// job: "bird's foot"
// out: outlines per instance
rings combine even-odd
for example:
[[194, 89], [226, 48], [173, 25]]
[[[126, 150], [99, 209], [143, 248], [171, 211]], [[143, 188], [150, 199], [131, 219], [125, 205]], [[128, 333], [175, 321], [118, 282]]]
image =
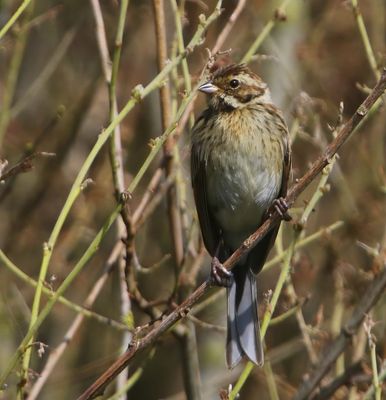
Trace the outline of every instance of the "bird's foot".
[[212, 258], [211, 267], [211, 278], [212, 284], [219, 286], [226, 287], [230, 287], [231, 283], [232, 273], [226, 269], [216, 256]]
[[269, 216], [271, 216], [274, 210], [275, 211], [280, 215], [280, 217], [286, 221], [291, 221], [292, 219], [288, 212], [289, 207], [287, 203], [284, 198], [281, 197], [274, 200], [272, 205], [269, 211]]

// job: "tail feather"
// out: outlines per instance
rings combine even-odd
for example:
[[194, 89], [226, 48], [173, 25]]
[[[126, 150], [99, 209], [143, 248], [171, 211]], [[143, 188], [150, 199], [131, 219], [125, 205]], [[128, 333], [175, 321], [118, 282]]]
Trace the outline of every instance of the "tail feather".
[[240, 362], [242, 358], [244, 353], [241, 347], [238, 339], [238, 335], [236, 319], [236, 283], [233, 278], [231, 286], [227, 290], [227, 341], [226, 350], [227, 364], [229, 369], [233, 368]]
[[255, 276], [249, 269], [243, 268], [236, 268], [233, 281], [228, 291], [228, 319], [227, 342], [227, 364], [229, 368], [234, 368], [244, 356], [257, 365], [262, 366], [264, 361], [263, 350], [260, 334], [260, 329], [258, 317], [256, 280]]

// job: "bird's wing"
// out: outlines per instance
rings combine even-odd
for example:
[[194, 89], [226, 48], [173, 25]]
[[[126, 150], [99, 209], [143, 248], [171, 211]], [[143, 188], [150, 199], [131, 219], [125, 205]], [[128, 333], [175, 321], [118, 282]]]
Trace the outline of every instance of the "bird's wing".
[[204, 243], [209, 253], [213, 256], [215, 255], [217, 247], [220, 242], [220, 230], [213, 217], [208, 206], [207, 191], [207, 186], [205, 168], [205, 162], [200, 159], [197, 145], [192, 144], [191, 153], [191, 176], [194, 196], [200, 225]]
[[292, 166], [292, 160], [291, 147], [289, 141], [289, 136], [287, 133], [286, 149], [285, 147], [284, 155], [284, 159], [282, 177], [281, 187], [280, 189], [279, 196], [284, 198], [287, 194], [288, 184], [289, 183]]
[[[262, 240], [252, 249], [248, 256], [247, 262], [253, 272], [256, 274], [262, 269], [270, 251], [275, 241], [280, 225], [280, 223], [266, 234]], [[286, 140], [285, 144], [283, 166], [281, 186], [279, 192], [278, 197], [285, 197], [287, 193], [288, 184], [290, 176], [292, 164], [291, 149], [289, 141], [289, 137], [287, 129], [285, 125], [284, 126], [286, 136]], [[264, 222], [265, 218], [263, 218], [262, 223]]]

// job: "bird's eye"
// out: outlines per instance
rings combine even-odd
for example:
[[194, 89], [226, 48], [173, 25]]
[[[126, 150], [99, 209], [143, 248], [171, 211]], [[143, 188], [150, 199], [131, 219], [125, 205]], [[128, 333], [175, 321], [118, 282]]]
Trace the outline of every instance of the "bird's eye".
[[240, 83], [238, 79], [232, 79], [229, 84], [231, 88], [235, 89], [236, 88], [240, 85]]

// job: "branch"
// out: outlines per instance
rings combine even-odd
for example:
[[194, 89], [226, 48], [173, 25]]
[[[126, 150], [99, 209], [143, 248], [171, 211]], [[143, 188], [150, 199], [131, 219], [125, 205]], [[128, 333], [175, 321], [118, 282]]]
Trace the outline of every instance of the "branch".
[[[96, 37], [98, 45], [102, 68], [108, 90], [109, 104], [109, 124], [112, 123], [118, 114], [118, 105], [116, 93], [116, 85], [118, 77], [124, 29], [129, 0], [121, 0], [115, 37], [115, 43], [112, 60], [111, 60], [108, 47], [106, 31], [101, 8], [99, 0], [91, 0], [91, 6], [94, 14], [96, 29]], [[113, 131], [109, 140], [109, 153], [110, 163], [114, 185], [115, 197], [119, 204], [121, 194], [125, 189], [122, 149], [121, 132], [119, 123]], [[129, 246], [126, 245], [126, 251], [123, 247], [121, 253], [118, 259], [118, 266], [120, 278], [119, 282], [120, 288], [120, 301], [121, 315], [125, 317], [132, 313], [131, 302], [127, 292], [125, 273], [128, 256], [125, 263], [125, 253]], [[117, 239], [126, 238], [126, 244], [129, 242], [129, 237], [134, 239], [131, 234], [131, 223], [126, 224], [125, 218], [130, 221], [130, 213], [123, 206], [121, 214], [121, 219], [116, 220], [116, 235]], [[120, 375], [117, 381], [117, 387], [118, 391], [125, 386], [127, 378], [128, 370], [126, 373]], [[124, 351], [126, 347], [126, 343], [130, 341], [132, 337], [130, 333], [126, 331], [122, 336], [122, 350]]]
[[[183, 302], [156, 327], [143, 338], [131, 344], [128, 350], [79, 397], [78, 400], [92, 399], [101, 394], [109, 383], [125, 368], [134, 357], [150, 345], [174, 324], [185, 316], [193, 305], [207, 292], [211, 285], [209, 279], [202, 284]], [[352, 117], [343, 125], [335, 139], [328, 145], [323, 155], [317, 159], [306, 173], [296, 184], [292, 186], [286, 198], [287, 203], [292, 206], [297, 198], [332, 159], [332, 158], [355, 129], [358, 125], [366, 116], [371, 108], [377, 100], [383, 93], [386, 88], [386, 71], [384, 68], [381, 78], [369, 95], [360, 106]], [[223, 264], [227, 269], [231, 269], [241, 258], [245, 254], [259, 242], [269, 230], [273, 228], [280, 220], [279, 215], [275, 212], [272, 216], [263, 223], [258, 230], [247, 239], [244, 242]], [[384, 277], [386, 282], [386, 271]]]
[[219, 34], [215, 44], [211, 51], [212, 54], [215, 54], [220, 51], [234, 25], [244, 8], [246, 4], [246, 0], [239, 0], [236, 6], [220, 34]]
[[38, 157], [53, 157], [57, 154], [54, 153], [42, 152], [36, 152], [26, 157], [22, 160], [6, 171], [3, 174], [1, 173], [2, 165], [6, 166], [6, 163], [0, 163], [0, 183], [8, 179], [21, 173], [29, 172], [33, 167], [33, 160]]
[[[174, 253], [175, 273], [177, 279], [179, 269], [183, 259], [184, 248], [180, 214], [177, 199], [177, 188], [175, 182], [168, 188], [167, 195], [167, 205], [169, 222], [172, 239]], [[168, 56], [167, 51], [166, 24], [163, 0], [153, 0], [153, 6], [155, 23], [158, 71], [161, 71], [167, 63]], [[160, 96], [162, 123], [163, 130], [166, 130], [170, 125], [172, 118], [171, 112], [170, 89], [168, 82], [160, 87]], [[174, 168], [174, 149], [175, 141], [173, 137], [169, 136], [165, 141], [164, 145], [165, 169], [166, 177], [170, 176], [173, 172]]]
[[312, 396], [312, 400], [320, 400], [331, 399], [335, 392], [342, 386], [351, 384], [353, 380], [354, 380], [356, 376], [364, 374], [364, 365], [360, 362], [356, 362], [356, 363], [347, 368], [346, 370], [329, 384], [321, 388], [320, 392], [313, 397]]
[[24, 0], [23, 3], [22, 3], [11, 17], [1, 29], [0, 32], [0, 40], [4, 37], [7, 32], [14, 26], [17, 20], [24, 11], [29, 5], [31, 2], [31, 0]]
[[318, 367], [305, 382], [303, 382], [293, 400], [298, 400], [309, 399], [310, 395], [345, 348], [362, 323], [365, 316], [378, 300], [383, 293], [386, 287], [386, 262], [384, 262], [382, 270], [374, 279], [363, 296], [361, 301], [355, 309], [350, 319], [342, 329], [340, 334], [327, 349], [323, 358], [319, 363]]
[[4, 26], [0, 31], [0, 41], [9, 28], [14, 24], [21, 13], [25, 10], [25, 13], [21, 19], [20, 27], [18, 32], [16, 32], [15, 45], [10, 61], [8, 73], [5, 80], [2, 92], [2, 103], [0, 117], [0, 148], [5, 137], [11, 116], [10, 111], [15, 95], [16, 87], [19, 75], [29, 33], [29, 29], [25, 29], [27, 25], [30, 21], [34, 10], [34, 2], [31, 0], [24, 0], [23, 4], [18, 9], [8, 22]]

